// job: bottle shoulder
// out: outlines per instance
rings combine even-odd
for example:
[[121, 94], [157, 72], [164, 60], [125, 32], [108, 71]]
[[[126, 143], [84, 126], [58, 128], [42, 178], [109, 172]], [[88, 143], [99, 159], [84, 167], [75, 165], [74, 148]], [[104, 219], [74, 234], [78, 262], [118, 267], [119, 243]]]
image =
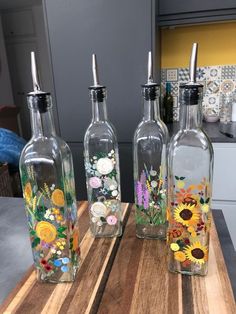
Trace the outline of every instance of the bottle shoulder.
[[209, 138], [205, 132], [200, 128], [196, 129], [188, 129], [182, 130], [184, 129], [179, 130], [176, 134], [173, 135], [170, 141], [170, 149], [174, 149], [179, 147], [182, 146], [201, 147], [204, 149], [208, 149], [213, 152], [213, 147], [211, 142]]
[[71, 151], [67, 143], [61, 138], [57, 136], [53, 136], [51, 137], [45, 137], [31, 138], [30, 140], [25, 146], [22, 151], [21, 156], [21, 160], [31, 158], [37, 156], [42, 156], [50, 158], [55, 158], [56, 155], [61, 156], [66, 156], [71, 155]]
[[98, 139], [107, 138], [112, 138], [116, 139], [116, 132], [115, 128], [111, 122], [109, 121], [100, 121], [98, 122], [92, 122], [88, 127], [85, 133], [84, 140], [87, 141], [91, 138], [93, 139], [98, 138]]
[[148, 121], [142, 120], [138, 125], [135, 131], [134, 136], [134, 140], [154, 137], [155, 138], [162, 138], [164, 142], [167, 142], [169, 137], [168, 132], [168, 130], [165, 124], [160, 120], [158, 121], [154, 120], [150, 120]]

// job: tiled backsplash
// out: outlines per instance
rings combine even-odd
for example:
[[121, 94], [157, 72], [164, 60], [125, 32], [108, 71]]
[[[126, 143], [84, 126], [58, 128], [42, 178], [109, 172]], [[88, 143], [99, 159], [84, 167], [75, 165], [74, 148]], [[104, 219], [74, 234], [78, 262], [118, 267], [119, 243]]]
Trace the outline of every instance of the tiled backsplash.
[[[218, 114], [220, 112], [221, 104], [221, 95], [228, 92], [234, 91], [236, 87], [236, 65], [217, 65], [215, 66], [199, 67], [197, 70], [197, 81], [203, 85], [203, 111], [204, 111], [210, 108], [214, 108]], [[161, 71], [161, 95], [163, 96], [165, 92], [165, 83], [170, 81], [171, 85], [171, 92], [174, 98], [174, 120], [177, 121], [179, 120], [179, 84], [185, 83], [189, 81], [189, 72], [188, 68], [175, 68], [167, 69], [163, 68]]]

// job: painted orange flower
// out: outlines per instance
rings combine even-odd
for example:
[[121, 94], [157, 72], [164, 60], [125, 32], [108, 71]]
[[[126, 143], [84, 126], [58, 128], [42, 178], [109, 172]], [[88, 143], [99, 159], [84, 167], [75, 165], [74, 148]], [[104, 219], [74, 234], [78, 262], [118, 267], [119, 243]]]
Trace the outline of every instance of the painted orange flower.
[[29, 203], [32, 197], [32, 188], [30, 182], [29, 182], [25, 185], [24, 192], [24, 196], [27, 202]]
[[36, 233], [39, 238], [44, 241], [48, 243], [49, 243], [55, 240], [56, 239], [57, 231], [55, 227], [55, 226], [50, 223], [45, 221], [42, 221], [38, 223], [36, 227]]
[[174, 253], [174, 257], [177, 261], [182, 262], [184, 262], [186, 259], [186, 254], [185, 256], [184, 252], [180, 251], [178, 251]]
[[73, 245], [72, 249], [75, 251], [78, 249], [79, 245], [79, 233], [77, 229], [73, 234]]
[[55, 189], [53, 192], [51, 197], [52, 201], [56, 206], [63, 207], [65, 203], [64, 195], [63, 191], [59, 189]]

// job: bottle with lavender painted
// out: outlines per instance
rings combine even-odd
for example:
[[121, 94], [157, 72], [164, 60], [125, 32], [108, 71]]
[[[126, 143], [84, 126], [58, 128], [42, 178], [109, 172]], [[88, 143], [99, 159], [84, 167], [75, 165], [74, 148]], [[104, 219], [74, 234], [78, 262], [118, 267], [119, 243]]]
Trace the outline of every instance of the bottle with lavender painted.
[[99, 84], [96, 57], [94, 54], [92, 58], [93, 66], [93, 71], [94, 85], [89, 88], [92, 102], [92, 120], [86, 132], [84, 140], [84, 151], [85, 165], [87, 184], [87, 192], [89, 204], [90, 222], [90, 230], [95, 237], [107, 237], [120, 236], [122, 232], [121, 217], [120, 184], [120, 179], [119, 160], [117, 139], [115, 130], [108, 118], [106, 104], [106, 87]]
[[152, 71], [152, 55], [149, 51], [148, 70], [148, 80], [146, 84], [142, 86], [142, 93], [144, 101], [144, 112], [142, 120], [135, 131], [133, 143], [134, 175], [136, 213], [135, 212], [136, 227], [136, 235], [140, 238], [153, 238], [164, 239], [166, 236], [167, 221], [166, 223], [167, 181], [167, 153], [168, 131], [166, 126], [160, 118], [159, 107], [159, 85], [153, 82]]

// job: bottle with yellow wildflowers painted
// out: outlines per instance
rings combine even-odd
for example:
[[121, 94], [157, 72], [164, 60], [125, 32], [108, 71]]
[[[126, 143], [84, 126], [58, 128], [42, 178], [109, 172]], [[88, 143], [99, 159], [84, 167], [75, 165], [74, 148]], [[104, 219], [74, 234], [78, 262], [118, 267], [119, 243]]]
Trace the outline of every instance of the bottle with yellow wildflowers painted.
[[34, 51], [31, 54], [31, 65], [34, 91], [28, 94], [27, 100], [31, 118], [32, 137], [23, 149], [20, 160], [20, 171], [22, 187], [25, 201], [25, 207], [27, 216], [34, 263], [39, 281], [52, 283], [69, 282], [74, 280], [79, 263], [79, 257], [80, 253], [79, 244], [79, 235], [77, 221], [77, 213], [72, 156], [70, 150], [67, 144], [57, 136], [55, 132], [52, 114], [52, 105], [50, 93], [42, 92], [39, 86]]
[[149, 51], [148, 68], [148, 83], [142, 86], [142, 90], [144, 101], [144, 115], [135, 132], [133, 143], [134, 175], [135, 202], [136, 206], [135, 216], [136, 224], [136, 234], [138, 238], [165, 239], [166, 237], [167, 222], [166, 219], [167, 195], [167, 151], [168, 131], [166, 126], [160, 118], [159, 107], [159, 86], [153, 82], [152, 71], [152, 55]]
[[94, 237], [109, 237], [120, 236], [122, 232], [122, 224], [120, 186], [120, 174], [119, 163], [118, 146], [115, 128], [108, 119], [106, 103], [106, 87], [99, 84], [96, 56], [94, 53], [92, 59], [92, 64], [94, 85], [89, 88], [92, 102], [92, 120], [85, 134], [84, 143], [84, 156], [87, 184], [87, 192], [89, 204], [90, 224], [90, 229]]
[[170, 142], [168, 165], [168, 218], [169, 222], [168, 231], [168, 266], [170, 271], [190, 275], [206, 275], [208, 270], [209, 236], [211, 221], [211, 204], [212, 182], [213, 160], [213, 150], [212, 145], [208, 137], [202, 129], [202, 109], [201, 107], [203, 86], [196, 83], [197, 44], [194, 42], [190, 62], [190, 82], [180, 86], [180, 129]]

